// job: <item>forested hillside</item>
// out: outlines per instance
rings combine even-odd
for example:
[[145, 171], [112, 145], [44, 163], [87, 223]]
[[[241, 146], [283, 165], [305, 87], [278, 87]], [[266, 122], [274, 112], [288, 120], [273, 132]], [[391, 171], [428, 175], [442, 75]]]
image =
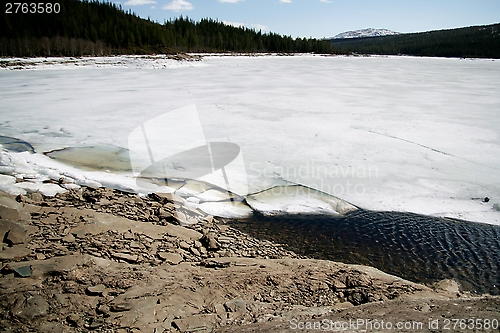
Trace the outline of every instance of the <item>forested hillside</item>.
[[181, 51], [186, 52], [222, 52], [226, 51], [245, 52], [303, 52], [334, 53], [334, 49], [329, 41], [312, 39], [297, 39], [272, 33], [262, 33], [253, 29], [233, 27], [207, 18], [197, 22], [182, 17], [161, 24], [140, 18], [131, 12], [125, 12], [115, 4], [83, 0], [56, 0], [61, 5], [57, 13], [30, 13], [30, 6], [27, 13], [22, 13], [22, 7], [17, 14], [14, 7], [11, 13], [3, 13], [3, 19], [0, 23], [0, 56], [63, 56], [168, 53]]
[[484, 26], [478, 26], [447, 30], [430, 31], [421, 33], [403, 34], [391, 36], [359, 38], [353, 39], [332, 39], [332, 44], [337, 49], [346, 52], [352, 52], [364, 54], [372, 54], [395, 55], [402, 54], [420, 56], [451, 57], [470, 57], [493, 58], [500, 58], [500, 24], [495, 24]]

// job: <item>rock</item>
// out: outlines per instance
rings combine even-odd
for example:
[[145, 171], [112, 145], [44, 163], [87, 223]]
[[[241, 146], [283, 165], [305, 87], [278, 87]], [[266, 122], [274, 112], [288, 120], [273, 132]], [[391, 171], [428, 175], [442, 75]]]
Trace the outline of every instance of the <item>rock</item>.
[[102, 304], [97, 307], [96, 312], [98, 313], [106, 316], [109, 315], [110, 310], [109, 306]]
[[75, 242], [75, 238], [71, 233], [69, 234], [68, 234], [62, 238], [62, 241], [69, 243], [71, 243]]
[[26, 198], [21, 194], [18, 194], [15, 199], [17, 202], [22, 203], [26, 202]]
[[127, 231], [129, 232], [126, 232], [123, 236], [124, 239], [129, 240], [134, 240], [135, 238], [134, 233], [131, 231]]
[[98, 203], [99, 205], [104, 206], [111, 204], [112, 203], [108, 200], [103, 198], [102, 197]]
[[102, 295], [106, 292], [106, 288], [105, 285], [101, 284], [95, 286], [91, 286], [86, 289], [87, 293], [88, 294], [92, 296], [104, 296]]
[[27, 249], [24, 245], [15, 245], [11, 247], [9, 247], [0, 252], [0, 260], [13, 260], [17, 261], [21, 260], [32, 253], [31, 249]]
[[91, 330], [93, 330], [99, 328], [103, 326], [105, 322], [104, 321], [102, 318], [94, 318], [91, 322], [87, 327]]
[[198, 220], [194, 218], [187, 218], [185, 222], [181, 222], [179, 221], [180, 226], [185, 227], [189, 227], [193, 226], [198, 223]]
[[219, 236], [217, 240], [221, 243], [230, 243], [234, 241], [234, 239], [230, 237], [224, 236]]
[[363, 287], [367, 287], [372, 285], [372, 281], [369, 275], [366, 274], [361, 272], [353, 271], [347, 276], [346, 281], [346, 285], [348, 288]]
[[179, 264], [183, 259], [182, 256], [176, 253], [159, 252], [158, 255], [159, 258], [164, 261], [170, 264], [175, 265]]
[[39, 203], [43, 201], [44, 200], [43, 196], [39, 193], [37, 192], [33, 192], [33, 194], [32, 192], [30, 196], [32, 201], [32, 202], [37, 203]]
[[131, 241], [129, 245], [130, 248], [135, 250], [143, 248], [142, 244], [139, 243], [135, 241]]
[[[0, 253], [0, 260], [5, 252], [28, 250], [24, 257], [7, 261], [10, 265], [3, 267], [0, 282], [1, 327], [7, 327], [8, 331], [87, 332], [93, 331], [137, 332], [207, 332], [225, 329], [230, 332], [259, 330], [254, 324], [281, 325], [276, 331], [269, 326], [264, 332], [283, 331], [290, 327], [288, 318], [307, 320], [325, 316], [335, 319], [370, 317], [394, 307], [397, 315], [409, 313], [423, 315], [429, 312], [438, 319], [447, 309], [440, 306], [441, 299], [452, 299], [454, 311], [469, 311], [466, 315], [479, 317], [473, 305], [465, 307], [469, 297], [459, 298], [454, 295], [415, 284], [358, 266], [308, 259], [297, 259], [297, 255], [270, 241], [261, 241], [227, 225], [207, 222], [210, 218], [197, 211], [196, 220], [200, 222], [191, 229], [163, 222], [153, 223], [154, 217], [180, 210], [185, 215], [195, 211], [169, 202], [163, 203], [119, 192], [103, 196], [104, 190], [98, 188], [91, 197], [99, 197], [99, 203], [107, 202], [106, 208], [80, 200], [76, 189], [52, 198], [46, 197], [42, 206], [33, 204], [28, 198], [23, 208], [33, 214], [26, 245], [13, 245]], [[14, 269], [32, 268], [31, 278], [26, 279], [14, 277]], [[486, 309], [495, 309], [499, 300], [495, 299], [489, 303], [477, 302]], [[409, 308], [402, 308], [401, 303], [408, 294], [413, 296]], [[64, 250], [79, 254], [59, 256]], [[10, 229], [4, 227], [3, 240]], [[139, 219], [134, 222], [125, 216]]]
[[138, 255], [132, 255], [124, 253], [117, 252], [113, 252], [111, 255], [116, 259], [118, 259], [126, 261], [130, 263], [137, 263], [139, 258]]
[[168, 236], [179, 238], [181, 240], [188, 241], [192, 241], [199, 240], [202, 238], [202, 234], [198, 231], [175, 225], [169, 224], [165, 227], [165, 231]]
[[185, 226], [190, 225], [185, 214], [181, 212], [177, 211], [176, 213], [175, 211], [175, 217], [180, 226]]
[[239, 299], [235, 300], [232, 300], [225, 303], [224, 302], [224, 307], [227, 312], [243, 312], [247, 311], [247, 301], [243, 300], [237, 300]]
[[83, 321], [78, 314], [72, 313], [66, 317], [66, 321], [72, 326], [77, 327], [82, 327], [84, 323], [83, 322]]
[[9, 244], [10, 246], [18, 244], [23, 244], [25, 240], [26, 236], [26, 231], [21, 228], [14, 228], [16, 229], [11, 229], [5, 234], [4, 239], [5, 243]]
[[173, 327], [182, 333], [189, 332], [212, 332], [214, 324], [217, 320], [217, 314], [201, 314], [199, 315], [195, 315], [190, 317], [184, 318], [175, 319], [172, 323]]
[[21, 220], [26, 221], [30, 221], [30, 214], [23, 210], [23, 205], [17, 202], [9, 197], [3, 196], [0, 192], [0, 218], [4, 220], [18, 221]]
[[185, 241], [181, 241], [179, 244], [179, 246], [181, 249], [188, 250], [190, 249], [190, 245], [186, 242]]
[[68, 305], [68, 301], [67, 298], [60, 293], [55, 293], [52, 298], [54, 300], [60, 305], [62, 306], [66, 306]]
[[226, 312], [225, 308], [223, 304], [215, 304], [213, 308], [213, 312], [214, 312], [219, 315], [221, 316], [225, 314]]
[[435, 289], [457, 294], [461, 291], [458, 284], [455, 280], [445, 279], [438, 282], [434, 285]]
[[216, 240], [215, 235], [214, 233], [206, 233], [202, 238], [200, 241], [204, 245], [207, 250], [211, 251], [215, 251], [219, 249], [219, 247]]
[[194, 247], [190, 247], [189, 250], [192, 254], [198, 257], [202, 256], [201, 255], [199, 251]]
[[158, 210], [158, 217], [166, 219], [172, 218], [171, 217], [174, 215], [168, 211], [167, 211], [161, 207]]
[[34, 295], [30, 295], [25, 298], [22, 296], [18, 299], [14, 306], [12, 307], [11, 312], [14, 317], [23, 318], [30, 320], [34, 319], [38, 317], [47, 315], [49, 309], [49, 305], [41, 295], [36, 294]]
[[119, 303], [111, 304], [110, 311], [117, 312], [122, 312], [131, 310], [132, 307], [131, 306], [128, 302], [123, 302]]
[[206, 260], [201, 263], [201, 265], [207, 268], [226, 268], [231, 266], [231, 262], [222, 260], [210, 259], [211, 260]]
[[345, 283], [341, 281], [340, 281], [337, 279], [335, 279], [332, 283], [333, 286], [335, 290], [346, 289], [347, 287]]
[[21, 225], [17, 223], [9, 221], [4, 220], [0, 220], [0, 241], [6, 243], [11, 246], [24, 243], [26, 236], [26, 232], [25, 228]]
[[184, 203], [184, 199], [180, 196], [174, 193], [158, 193], [157, 195], [165, 201], [162, 202], [166, 202], [168, 201], [177, 203], [182, 204]]
[[75, 230], [77, 231], [72, 231], [71, 234], [75, 237], [79, 239], [85, 238], [86, 234], [86, 231], [82, 230]]
[[82, 193], [82, 197], [86, 202], [94, 204], [100, 200], [101, 194], [99, 190], [95, 188], [88, 187], [84, 187]]
[[12, 269], [15, 275], [16, 276], [24, 278], [29, 277], [31, 276], [32, 272], [32, 266], [30, 265], [26, 265], [28, 266], [13, 267]]
[[365, 294], [361, 292], [356, 291], [348, 295], [347, 299], [354, 305], [359, 305], [363, 304], [367, 302], [367, 298]]
[[335, 310], [340, 311], [354, 307], [354, 305], [352, 303], [348, 302], [343, 302], [341, 303], [335, 304], [332, 308]]
[[432, 311], [432, 310], [429, 304], [425, 303], [421, 305], [417, 305], [419, 306], [415, 307], [415, 310], [425, 313], [428, 313]]

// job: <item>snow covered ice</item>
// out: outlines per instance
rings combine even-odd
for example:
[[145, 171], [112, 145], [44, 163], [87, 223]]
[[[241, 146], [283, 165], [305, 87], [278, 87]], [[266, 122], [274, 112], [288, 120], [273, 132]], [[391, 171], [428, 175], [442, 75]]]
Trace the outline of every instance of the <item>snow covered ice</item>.
[[[37, 190], [52, 195], [59, 190], [42, 180], [65, 178], [66, 189], [81, 185], [106, 186], [141, 192], [122, 155], [129, 147], [128, 136], [142, 124], [163, 114], [195, 105], [203, 130], [204, 142], [225, 142], [237, 144], [241, 150], [243, 172], [234, 174], [238, 181], [247, 176], [234, 193], [247, 198], [254, 209], [266, 212], [331, 212], [331, 199], [310, 189], [330, 194], [365, 209], [404, 211], [500, 224], [500, 83], [500, 61], [403, 57], [330, 57], [303, 55], [290, 57], [267, 56], [255, 57], [205, 57], [204, 61], [157, 66], [143, 59], [133, 61], [124, 56], [119, 65], [66, 66], [62, 64], [37, 66], [24, 70], [0, 69], [0, 135], [20, 139], [30, 144], [36, 152], [11, 150], [5, 143], [0, 156], [0, 189], [16, 193]], [[247, 214], [251, 211], [240, 204], [228, 204], [227, 197], [205, 186], [168, 187], [152, 184], [149, 191], [177, 192], [193, 198], [188, 201], [212, 213], [226, 216]], [[74, 148], [72, 158], [84, 163], [62, 163], [62, 159], [52, 159], [42, 153], [67, 147]], [[280, 192], [270, 199], [261, 194], [270, 188], [288, 188], [299, 183], [305, 191]], [[102, 168], [86, 164], [97, 164], [104, 152], [108, 159]], [[26, 180], [34, 185], [16, 183], [15, 178]], [[165, 123], [165, 133], [176, 130]], [[305, 192], [308, 200], [300, 201]]]

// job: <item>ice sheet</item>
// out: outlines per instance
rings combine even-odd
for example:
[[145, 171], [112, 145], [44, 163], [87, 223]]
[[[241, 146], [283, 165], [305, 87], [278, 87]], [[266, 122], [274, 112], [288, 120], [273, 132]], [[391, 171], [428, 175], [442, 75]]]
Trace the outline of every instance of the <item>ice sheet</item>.
[[[142, 68], [85, 68], [69, 70], [62, 66], [45, 66], [53, 70], [22, 71], [0, 70], [0, 135], [15, 137], [30, 143], [38, 153], [66, 147], [113, 146], [126, 149], [128, 135], [141, 124], [167, 112], [196, 104], [206, 140], [210, 142], [229, 142], [237, 144], [241, 149], [248, 182], [248, 193], [254, 193], [273, 186], [297, 183], [320, 190], [367, 209], [407, 211], [438, 216], [446, 216], [496, 224], [500, 224], [500, 212], [494, 208], [500, 199], [500, 61], [403, 57], [339, 57], [301, 56], [297, 57], [206, 57], [201, 66], [188, 66], [165, 70]], [[76, 184], [92, 181], [131, 189], [136, 185], [133, 179], [126, 180], [105, 172], [88, 173]], [[1, 173], [30, 174], [30, 167], [20, 159], [14, 168], [11, 163], [0, 164]]]

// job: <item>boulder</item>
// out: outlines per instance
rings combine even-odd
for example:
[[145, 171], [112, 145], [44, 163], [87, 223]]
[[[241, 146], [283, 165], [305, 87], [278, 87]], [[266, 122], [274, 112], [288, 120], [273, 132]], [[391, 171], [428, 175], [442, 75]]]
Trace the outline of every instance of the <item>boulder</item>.
[[215, 251], [219, 249], [216, 238], [214, 233], [209, 232], [205, 234], [204, 234], [200, 241], [207, 250], [211, 251]]
[[86, 289], [87, 293], [88, 294], [92, 296], [102, 296], [106, 291], [106, 287], [102, 284], [98, 284], [100, 285], [91, 286]]
[[456, 281], [449, 279], [445, 279], [438, 282], [434, 285], [435, 289], [457, 294], [461, 291], [458, 284]]
[[4, 195], [0, 191], [0, 218], [3, 220], [20, 221], [30, 221], [30, 214], [23, 210], [23, 204], [16, 202], [14, 199]]
[[182, 256], [176, 253], [160, 252], [159, 251], [158, 256], [159, 258], [164, 261], [170, 264], [175, 265], [179, 264], [183, 259]]
[[0, 241], [2, 241], [10, 246], [24, 243], [26, 236], [26, 229], [21, 225], [17, 223], [9, 221], [0, 220]]
[[41, 316], [46, 316], [49, 309], [49, 305], [41, 295], [36, 294], [34, 295], [29, 295], [25, 298], [26, 297], [20, 295], [15, 304], [12, 308], [11, 312], [13, 316], [18, 318], [31, 320]]
[[199, 314], [201, 315], [196, 315], [189, 317], [176, 319], [172, 322], [172, 326], [181, 332], [212, 332], [216, 322], [217, 322], [217, 314]]

